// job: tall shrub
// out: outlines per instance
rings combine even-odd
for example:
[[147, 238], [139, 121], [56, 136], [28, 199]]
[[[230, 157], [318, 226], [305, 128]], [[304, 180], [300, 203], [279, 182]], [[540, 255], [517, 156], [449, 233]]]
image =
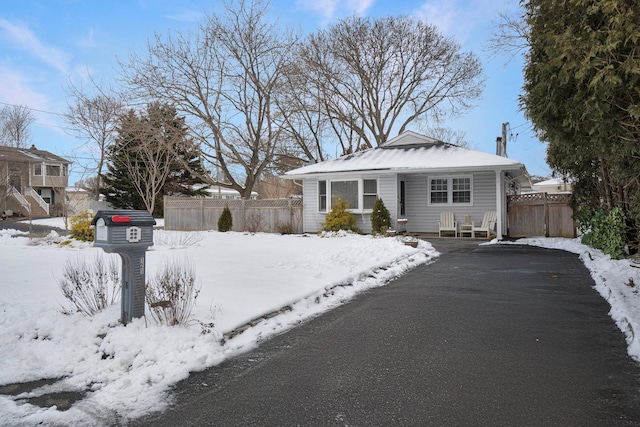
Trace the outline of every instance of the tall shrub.
[[377, 197], [371, 214], [371, 218], [372, 232], [375, 234], [385, 233], [390, 228], [391, 222], [390, 212], [389, 211], [384, 204], [381, 198]]
[[348, 202], [342, 199], [337, 199], [332, 205], [332, 210], [327, 215], [323, 224], [323, 230], [326, 231], [341, 231], [339, 230], [351, 231], [359, 233], [360, 231], [356, 224], [356, 218], [352, 213], [347, 211], [349, 206]]
[[218, 221], [218, 231], [222, 232], [226, 232], [231, 230], [233, 225], [233, 219], [232, 214], [227, 204], [225, 204], [223, 211]]

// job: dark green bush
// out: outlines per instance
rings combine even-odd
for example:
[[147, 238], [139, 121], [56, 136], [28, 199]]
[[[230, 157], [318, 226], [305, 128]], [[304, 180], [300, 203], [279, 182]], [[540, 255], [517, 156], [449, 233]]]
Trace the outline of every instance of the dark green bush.
[[384, 204], [381, 198], [377, 197], [372, 211], [371, 216], [372, 233], [377, 234], [382, 234], [386, 233], [389, 228], [391, 224], [391, 220], [390, 213]]
[[218, 231], [222, 232], [226, 232], [231, 230], [233, 226], [233, 219], [232, 214], [227, 204], [225, 206], [222, 213], [218, 221]]
[[326, 231], [341, 231], [339, 230], [351, 231], [359, 233], [360, 231], [356, 224], [356, 218], [352, 213], [347, 211], [349, 205], [348, 202], [338, 198], [332, 205], [332, 210], [327, 215], [323, 224], [323, 230]]
[[581, 218], [579, 227], [586, 231], [581, 240], [583, 244], [602, 250], [606, 254], [610, 255], [614, 259], [622, 259], [625, 255], [625, 246], [626, 218], [623, 212], [620, 208], [615, 208], [607, 214], [602, 210], [594, 211], [590, 219]]

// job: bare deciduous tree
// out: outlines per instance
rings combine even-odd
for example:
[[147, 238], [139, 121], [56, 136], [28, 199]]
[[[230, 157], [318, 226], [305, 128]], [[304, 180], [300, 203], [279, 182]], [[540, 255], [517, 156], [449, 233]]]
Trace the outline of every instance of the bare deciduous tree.
[[28, 107], [20, 105], [4, 105], [0, 111], [0, 144], [17, 148], [26, 148], [30, 140], [31, 136], [29, 126], [35, 121], [35, 117], [32, 111]]
[[156, 200], [172, 171], [176, 160], [174, 153], [180, 150], [176, 147], [185, 144], [185, 135], [182, 128], [169, 121], [174, 120], [175, 110], [156, 104], [152, 104], [147, 107], [146, 115], [138, 115], [132, 110], [121, 117], [118, 130], [119, 135], [109, 158], [116, 169], [124, 170], [128, 180], [142, 200], [147, 210], [152, 214], [156, 206]]
[[196, 140], [200, 143], [202, 154], [212, 169], [222, 173], [225, 179], [218, 179], [216, 172], [206, 177], [207, 183], [235, 189], [245, 198], [249, 198], [254, 185], [262, 173], [270, 164], [283, 137], [279, 122], [283, 118], [276, 102], [276, 93], [283, 87], [283, 76], [291, 60], [291, 54], [297, 39], [291, 34], [282, 32], [267, 16], [267, 7], [263, 2], [239, 0], [235, 5], [226, 3], [224, 16], [211, 15], [201, 25], [197, 33], [162, 37], [157, 35], [149, 45], [146, 58], [133, 54], [127, 64], [121, 64], [125, 82], [143, 99], [151, 98], [176, 107], [187, 119]]
[[472, 144], [467, 138], [466, 132], [459, 130], [454, 130], [450, 128], [444, 127], [437, 127], [427, 127], [425, 130], [426, 135], [433, 138], [441, 141], [450, 143], [462, 147], [471, 148]]
[[71, 99], [65, 117], [67, 121], [72, 127], [72, 132], [77, 136], [86, 140], [86, 145], [90, 158], [89, 162], [83, 160], [76, 163], [85, 165], [85, 173], [90, 177], [95, 175], [95, 185], [90, 190], [94, 198], [98, 198], [101, 185], [101, 177], [105, 166], [107, 149], [113, 142], [118, 118], [123, 111], [123, 101], [120, 96], [104, 89], [101, 85], [92, 80], [96, 94], [92, 95], [86, 92], [82, 87], [78, 87], [69, 82], [67, 86], [67, 92]]
[[322, 103], [323, 111], [342, 145], [344, 153], [377, 146], [387, 141], [392, 131], [404, 132], [414, 120], [447, 115], [458, 115], [480, 96], [484, 83], [480, 61], [474, 54], [461, 52], [458, 43], [440, 34], [436, 27], [406, 16], [394, 16], [375, 20], [353, 16], [310, 36], [302, 48], [303, 70], [312, 87], [324, 88]]
[[[499, 12], [499, 21], [492, 26], [493, 30], [489, 38], [487, 48], [494, 56], [507, 55], [508, 59], [507, 62], [511, 61], [517, 56], [527, 51], [530, 45], [530, 30], [526, 20], [523, 16], [516, 13]], [[522, 13], [522, 9], [518, 9], [518, 13]]]

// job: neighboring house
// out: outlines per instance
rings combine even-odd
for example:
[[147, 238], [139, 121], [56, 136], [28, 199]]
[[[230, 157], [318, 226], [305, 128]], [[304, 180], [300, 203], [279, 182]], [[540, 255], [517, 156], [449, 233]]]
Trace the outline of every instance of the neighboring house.
[[28, 149], [0, 146], [0, 181], [6, 189], [6, 197], [3, 197], [1, 210], [9, 210], [27, 215], [30, 211], [32, 216], [47, 216], [56, 214], [52, 208], [57, 204], [61, 205], [64, 201], [64, 195], [68, 182], [68, 169], [71, 162], [47, 151], [39, 150], [33, 145]]
[[101, 210], [110, 210], [115, 208], [102, 199], [102, 194], [100, 200], [95, 200], [90, 192], [84, 189], [76, 187], [66, 187], [67, 216], [70, 217], [84, 210], [90, 211], [95, 213]]
[[558, 193], [571, 193], [571, 184], [562, 178], [553, 178], [551, 179], [535, 183], [532, 186], [532, 191], [535, 192]]
[[316, 232], [320, 230], [333, 201], [339, 198], [347, 200], [358, 221], [358, 227], [365, 232], [371, 232], [370, 216], [376, 197], [380, 197], [391, 214], [393, 227], [399, 217], [407, 219], [406, 231], [416, 233], [437, 233], [439, 216], [444, 210], [453, 212], [459, 225], [464, 223], [467, 218], [479, 225], [486, 211], [495, 211], [497, 216], [496, 230], [498, 238], [502, 238], [507, 229], [506, 194], [514, 194], [531, 185], [528, 173], [523, 163], [503, 157], [456, 146], [409, 131], [397, 136], [379, 147], [347, 155], [333, 160], [312, 164], [287, 172], [283, 177], [303, 181], [303, 223], [305, 232]]
[[[236, 190], [223, 187], [214, 186], [205, 190], [208, 194], [206, 198], [220, 199], [229, 200], [238, 200], [242, 199], [240, 193]], [[258, 192], [252, 191], [250, 198], [252, 200], [256, 200], [258, 196]]]

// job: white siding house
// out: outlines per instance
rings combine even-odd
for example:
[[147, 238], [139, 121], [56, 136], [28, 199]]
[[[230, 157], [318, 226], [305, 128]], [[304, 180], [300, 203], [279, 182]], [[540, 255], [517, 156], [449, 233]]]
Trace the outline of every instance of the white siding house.
[[523, 164], [514, 160], [449, 144], [409, 131], [396, 137], [379, 147], [351, 154], [335, 159], [306, 166], [287, 172], [284, 177], [290, 179], [301, 180], [303, 185], [303, 223], [305, 232], [316, 232], [321, 230], [326, 215], [331, 209], [331, 201], [341, 198], [349, 201], [350, 211], [356, 216], [359, 228], [366, 232], [371, 232], [370, 215], [376, 196], [381, 198], [392, 216], [392, 226], [400, 218], [407, 219], [406, 231], [416, 233], [437, 233], [440, 213], [444, 211], [452, 211], [460, 224], [467, 218], [479, 225], [486, 211], [497, 211], [496, 234], [501, 239], [507, 230], [506, 193], [514, 193], [531, 185], [529, 176]]

